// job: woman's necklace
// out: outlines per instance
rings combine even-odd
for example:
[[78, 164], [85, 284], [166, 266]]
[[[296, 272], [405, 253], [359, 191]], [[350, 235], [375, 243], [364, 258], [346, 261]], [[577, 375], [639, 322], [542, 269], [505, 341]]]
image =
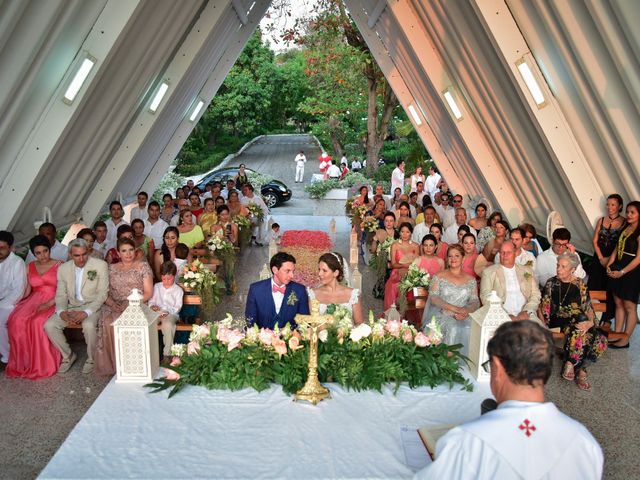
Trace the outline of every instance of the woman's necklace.
[[558, 293], [558, 302], [559, 300], [558, 306], [559, 308], [563, 306], [566, 298], [573, 284], [570, 280], [569, 285], [563, 297], [562, 294], [562, 289], [563, 283], [560, 279], [560, 283]]

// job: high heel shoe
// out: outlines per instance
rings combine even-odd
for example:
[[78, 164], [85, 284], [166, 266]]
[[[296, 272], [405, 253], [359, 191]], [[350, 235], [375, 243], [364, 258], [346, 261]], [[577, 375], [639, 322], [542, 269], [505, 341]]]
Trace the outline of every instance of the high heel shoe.
[[619, 345], [616, 343], [609, 343], [608, 346], [608, 348], [617, 349], [628, 349], [630, 344], [628, 343], [624, 345]]

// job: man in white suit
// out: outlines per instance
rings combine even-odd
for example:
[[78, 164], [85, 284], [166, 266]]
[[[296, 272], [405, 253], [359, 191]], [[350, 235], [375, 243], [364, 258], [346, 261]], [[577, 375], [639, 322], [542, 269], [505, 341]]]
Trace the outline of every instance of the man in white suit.
[[83, 373], [92, 373], [94, 365], [93, 354], [96, 346], [97, 330], [97, 323], [101, 308], [107, 297], [109, 285], [109, 275], [107, 263], [88, 255], [88, 244], [82, 239], [78, 238], [69, 243], [70, 260], [59, 267], [57, 276], [56, 311], [47, 321], [44, 328], [52, 343], [61, 351], [63, 360], [59, 368], [59, 373], [67, 372], [78, 357], [72, 351], [64, 335], [64, 330], [67, 326], [82, 324], [83, 333], [87, 346], [87, 360], [82, 370]]

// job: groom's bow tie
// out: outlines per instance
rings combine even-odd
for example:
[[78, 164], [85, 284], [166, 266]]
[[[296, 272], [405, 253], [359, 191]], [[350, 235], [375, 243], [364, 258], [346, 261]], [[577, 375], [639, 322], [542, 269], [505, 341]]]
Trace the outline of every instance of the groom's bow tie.
[[286, 287], [285, 285], [281, 286], [278, 286], [274, 284], [272, 286], [272, 292], [276, 293], [277, 292], [284, 294], [285, 293]]

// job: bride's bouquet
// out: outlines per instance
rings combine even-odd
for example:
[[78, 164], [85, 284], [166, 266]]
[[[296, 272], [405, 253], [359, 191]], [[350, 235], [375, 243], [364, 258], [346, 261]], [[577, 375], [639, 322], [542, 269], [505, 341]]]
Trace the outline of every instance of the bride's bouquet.
[[253, 203], [247, 203], [246, 207], [250, 215], [251, 216], [255, 218], [258, 222], [261, 222], [264, 218], [264, 213], [263, 211], [257, 204]]

